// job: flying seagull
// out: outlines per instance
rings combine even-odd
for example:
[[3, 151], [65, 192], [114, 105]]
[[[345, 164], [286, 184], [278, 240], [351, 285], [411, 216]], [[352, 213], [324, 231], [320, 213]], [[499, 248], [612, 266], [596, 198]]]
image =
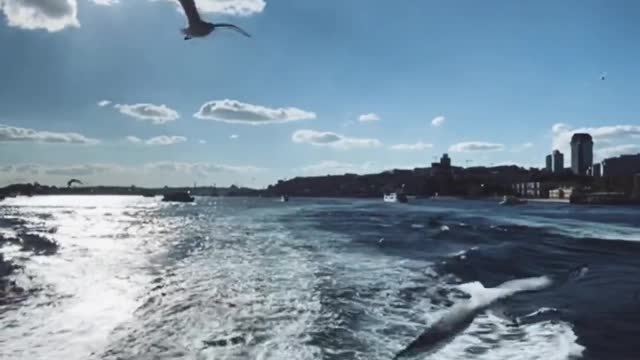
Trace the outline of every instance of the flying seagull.
[[248, 37], [252, 36], [236, 25], [225, 23], [216, 23], [216, 24], [204, 21], [201, 19], [195, 4], [194, 0], [178, 0], [183, 8], [188, 20], [188, 27], [183, 29], [182, 32], [185, 35], [184, 40], [188, 40], [197, 37], [206, 37], [217, 28], [228, 28], [236, 31]]
[[80, 180], [73, 178], [75, 179], [70, 179], [67, 183], [68, 188], [69, 188], [75, 183], [79, 184], [80, 185], [84, 184]]

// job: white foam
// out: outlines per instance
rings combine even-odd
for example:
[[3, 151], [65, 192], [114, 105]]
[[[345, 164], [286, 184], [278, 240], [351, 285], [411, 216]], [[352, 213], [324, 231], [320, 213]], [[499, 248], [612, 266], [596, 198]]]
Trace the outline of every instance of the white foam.
[[462, 284], [457, 286], [458, 289], [468, 293], [471, 297], [470, 301], [473, 306], [482, 307], [486, 306], [498, 300], [512, 295], [518, 292], [540, 290], [551, 285], [552, 281], [549, 277], [545, 276], [536, 277], [512, 280], [505, 282], [494, 288], [486, 288], [479, 282], [474, 282]]
[[[450, 342], [434, 354], [429, 355], [429, 359], [451, 360], [456, 359], [502, 360], [563, 360], [581, 355], [584, 348], [577, 343], [577, 337], [569, 324], [562, 322], [552, 322], [548, 321], [513, 327], [511, 321], [488, 312], [477, 316], [469, 327], [463, 332], [454, 336]], [[464, 314], [485, 308], [497, 301], [513, 295], [519, 292], [541, 290], [551, 285], [553, 280], [546, 276], [509, 280], [493, 288], [486, 288], [479, 282], [473, 282], [457, 285], [458, 289], [471, 295], [469, 299], [460, 301], [446, 311], [441, 314], [440, 319], [456, 319]], [[543, 308], [527, 316], [532, 316], [540, 312], [553, 311], [553, 309]]]
[[563, 322], [554, 322], [548, 321], [514, 327], [507, 321], [498, 317], [488, 314], [477, 317], [469, 328], [435, 354], [424, 358], [432, 360], [461, 360], [465, 359], [488, 360], [561, 360], [574, 359], [580, 357], [585, 348], [577, 343], [577, 337], [573, 331], [571, 325]]
[[543, 307], [535, 311], [520, 317], [518, 318], [523, 318], [532, 317], [548, 313], [558, 312], [558, 309], [555, 308]]

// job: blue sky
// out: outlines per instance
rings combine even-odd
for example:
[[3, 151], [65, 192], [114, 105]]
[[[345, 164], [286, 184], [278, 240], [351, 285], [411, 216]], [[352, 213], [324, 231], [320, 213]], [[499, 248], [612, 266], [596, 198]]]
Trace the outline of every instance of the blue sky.
[[441, 1], [409, 0], [397, 3], [362, 0], [285, 1], [255, 0], [195, 0], [205, 19], [239, 24], [254, 36], [250, 40], [233, 32], [219, 31], [209, 38], [184, 41], [178, 30], [185, 25], [184, 17], [170, 1], [54, 0], [35, 2], [0, 0], [0, 183], [22, 180], [61, 184], [70, 176], [80, 176], [89, 183], [156, 185], [215, 184], [265, 185], [278, 179], [311, 174], [378, 171], [386, 168], [426, 166], [444, 152], [449, 152], [455, 165], [512, 163], [542, 167], [545, 155], [555, 147], [565, 150], [572, 132], [588, 130], [594, 134], [597, 158], [640, 150], [640, 47], [636, 46], [640, 37], [640, 4], [636, 1]]

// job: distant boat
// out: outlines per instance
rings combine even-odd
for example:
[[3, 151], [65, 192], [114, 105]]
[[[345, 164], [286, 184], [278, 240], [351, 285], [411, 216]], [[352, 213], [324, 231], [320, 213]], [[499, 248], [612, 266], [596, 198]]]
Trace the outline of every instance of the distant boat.
[[282, 195], [280, 199], [281, 202], [288, 202], [289, 200], [289, 196], [287, 195]]
[[176, 193], [172, 193], [166, 194], [164, 195], [162, 201], [165, 202], [192, 202], [196, 199], [194, 197], [190, 195], [190, 192], [174, 192]]
[[388, 194], [384, 194], [383, 198], [384, 202], [395, 202], [405, 203], [409, 202], [407, 196], [403, 193], [401, 193], [393, 192]]
[[519, 205], [526, 204], [527, 200], [516, 198], [518, 197], [512, 196], [508, 196], [504, 195], [503, 200], [498, 204], [503, 205], [511, 206], [514, 205]]

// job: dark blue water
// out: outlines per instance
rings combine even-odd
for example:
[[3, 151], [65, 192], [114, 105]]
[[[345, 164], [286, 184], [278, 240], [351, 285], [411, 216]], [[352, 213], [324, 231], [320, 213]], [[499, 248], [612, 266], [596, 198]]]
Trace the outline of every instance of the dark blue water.
[[38, 236], [57, 243], [57, 251], [38, 252], [39, 242], [27, 249], [7, 240], [2, 247], [3, 261], [19, 267], [4, 279], [12, 283], [0, 297], [0, 359], [168, 359], [390, 359], [440, 319], [491, 294], [492, 288], [513, 279], [549, 278], [549, 286], [531, 291], [517, 291], [493, 299], [470, 319], [469, 325], [445, 335], [446, 341], [433, 351], [416, 354], [415, 359], [636, 359], [640, 357], [640, 209], [611, 207], [574, 207], [566, 204], [534, 203], [517, 207], [501, 207], [490, 201], [414, 201], [408, 204], [390, 204], [375, 200], [339, 200], [295, 199], [283, 204], [269, 199], [228, 199], [198, 198], [194, 205], [164, 204], [155, 199], [126, 197], [44, 197], [12, 200], [0, 204], [0, 232], [5, 239]]

